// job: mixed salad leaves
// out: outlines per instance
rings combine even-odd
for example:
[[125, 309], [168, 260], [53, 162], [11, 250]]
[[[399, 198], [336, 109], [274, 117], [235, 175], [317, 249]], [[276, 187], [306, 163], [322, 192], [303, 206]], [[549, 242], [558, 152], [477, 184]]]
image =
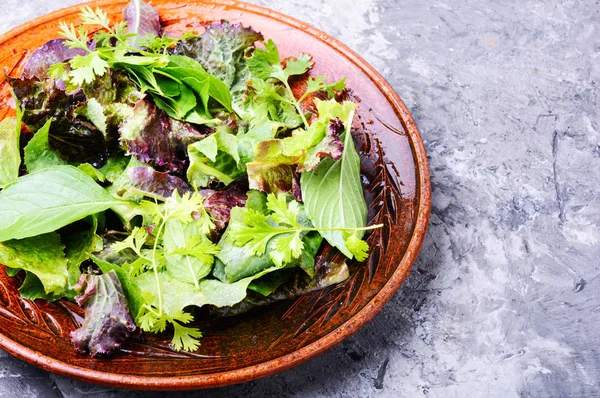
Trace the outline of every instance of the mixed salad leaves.
[[[24, 298], [49, 300], [70, 299], [85, 307], [85, 321], [71, 336], [77, 349], [94, 355], [109, 354], [141, 330], [158, 333], [170, 330], [174, 350], [196, 350], [202, 332], [191, 325], [194, 307], [208, 307], [216, 315], [232, 315], [259, 304], [294, 296], [344, 281], [349, 275], [346, 262], [314, 265], [324, 239], [350, 259], [365, 260], [369, 249], [363, 234], [381, 225], [367, 226], [367, 209], [361, 183], [360, 162], [351, 133], [356, 104], [339, 100], [345, 88], [344, 80], [328, 83], [326, 77], [307, 77], [314, 63], [307, 53], [283, 61], [275, 44], [250, 28], [222, 21], [208, 24], [203, 34], [188, 33], [176, 38], [162, 33], [157, 10], [140, 0], [133, 0], [123, 12], [124, 21], [113, 24], [101, 9], [82, 8], [80, 26], [61, 24], [60, 38], [52, 40], [32, 54], [20, 78], [7, 77], [13, 92], [17, 116], [0, 123], [0, 263], [6, 265], [8, 274], [24, 276], [19, 292]], [[300, 93], [292, 88], [295, 82], [305, 82]]]

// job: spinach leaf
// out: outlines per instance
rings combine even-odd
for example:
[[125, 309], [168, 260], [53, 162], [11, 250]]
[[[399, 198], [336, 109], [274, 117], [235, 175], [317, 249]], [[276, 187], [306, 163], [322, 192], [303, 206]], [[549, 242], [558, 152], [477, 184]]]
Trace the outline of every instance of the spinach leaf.
[[21, 239], [54, 231], [73, 222], [123, 203], [113, 197], [84, 172], [72, 166], [56, 166], [21, 177], [14, 183], [0, 193], [0, 242], [12, 239]]
[[13, 118], [3, 120], [0, 124], [0, 189], [11, 183], [17, 179], [21, 162], [19, 146], [20, 127], [20, 121]]
[[14, 239], [0, 243], [0, 263], [12, 268], [22, 269], [35, 275], [43, 285], [45, 293], [61, 297], [67, 287], [68, 276], [67, 265], [67, 259], [64, 254], [64, 246], [61, 242], [60, 237], [57, 233], [49, 233], [38, 236], [18, 240]]
[[[307, 213], [311, 221], [325, 239], [349, 258], [354, 258], [353, 251], [346, 245], [347, 235], [342, 231], [324, 230], [331, 228], [362, 228], [366, 226], [367, 208], [362, 187], [360, 173], [360, 159], [354, 145], [351, 130], [354, 113], [353, 109], [344, 120], [344, 125], [346, 130], [344, 140], [344, 150], [340, 161], [335, 161], [329, 157], [322, 160], [314, 170], [301, 174], [301, 187]], [[355, 235], [359, 238], [364, 235], [364, 231], [357, 231]], [[354, 104], [346, 103], [342, 106], [355, 108]]]
[[224, 106], [228, 111], [232, 112], [231, 103], [231, 95], [226, 84], [217, 78], [206, 72], [200, 63], [186, 56], [174, 55], [169, 57], [169, 64], [163, 68], [157, 68], [157, 70], [165, 73], [168, 75], [181, 80], [198, 93], [206, 109], [208, 109], [208, 101], [209, 97], [214, 99]]

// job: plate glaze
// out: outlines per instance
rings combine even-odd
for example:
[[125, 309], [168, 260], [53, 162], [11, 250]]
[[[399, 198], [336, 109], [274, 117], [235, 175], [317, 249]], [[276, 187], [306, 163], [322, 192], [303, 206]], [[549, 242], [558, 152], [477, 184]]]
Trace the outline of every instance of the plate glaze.
[[[125, 345], [120, 352], [109, 359], [93, 359], [76, 353], [68, 335], [80, 323], [82, 310], [68, 301], [52, 303], [22, 299], [18, 294], [18, 282], [0, 269], [0, 347], [17, 357], [49, 371], [86, 381], [120, 387], [165, 390], [207, 388], [243, 382], [273, 374], [299, 364], [327, 350], [355, 332], [373, 317], [401, 286], [415, 260], [426, 232], [431, 202], [428, 164], [423, 144], [412, 117], [396, 93], [370, 65], [344, 45], [324, 33], [293, 18], [258, 6], [232, 1], [197, 1], [154, 0], [153, 5], [158, 8], [165, 31], [174, 33], [192, 29], [201, 30], [201, 23], [224, 19], [253, 27], [277, 43], [284, 58], [305, 51], [312, 55], [316, 64], [313, 73], [327, 75], [331, 80], [345, 77], [360, 107], [354, 127], [355, 141], [361, 156], [363, 179], [369, 210], [369, 224], [384, 223], [385, 227], [374, 232], [367, 238], [372, 250], [369, 258], [362, 264], [350, 263], [351, 277], [344, 283], [291, 300], [273, 304], [239, 316], [217, 320], [205, 319], [197, 322], [204, 335], [201, 347], [194, 353], [176, 352], [170, 349], [168, 335], [143, 335], [140, 340]], [[78, 23], [79, 5], [44, 16], [17, 28], [0, 37], [0, 65], [7, 68], [12, 76], [18, 76], [31, 52], [51, 38], [57, 37], [59, 21]], [[113, 21], [121, 20], [121, 12], [128, 1], [105, 0], [88, 3], [105, 9]], [[0, 77], [0, 120], [15, 114], [8, 105], [10, 96], [8, 84]], [[342, 257], [326, 246], [319, 256], [318, 263]]]

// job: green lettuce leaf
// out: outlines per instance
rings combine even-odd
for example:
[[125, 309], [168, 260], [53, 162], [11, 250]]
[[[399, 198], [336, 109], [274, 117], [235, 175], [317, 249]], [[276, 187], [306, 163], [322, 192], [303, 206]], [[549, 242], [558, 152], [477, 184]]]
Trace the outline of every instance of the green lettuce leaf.
[[239, 177], [244, 174], [244, 166], [240, 161], [240, 155], [238, 149], [238, 140], [236, 136], [226, 130], [218, 129], [215, 133], [203, 139], [188, 146], [188, 155], [190, 160], [190, 164], [187, 173], [188, 181], [195, 187], [207, 187], [211, 181], [217, 180], [227, 185]]
[[64, 252], [67, 259], [68, 279], [68, 285], [71, 289], [77, 283], [81, 275], [80, 267], [82, 263], [90, 258], [91, 253], [100, 252], [103, 248], [103, 242], [101, 237], [97, 235], [98, 220], [95, 216], [91, 216], [81, 221], [61, 232], [61, 240], [65, 246]]
[[19, 145], [20, 129], [20, 122], [13, 118], [3, 120], [0, 124], [0, 189], [15, 181], [18, 177], [21, 161]]
[[[57, 233], [48, 233], [42, 235], [18, 240], [14, 239], [0, 243], [0, 263], [12, 268], [25, 270], [35, 275], [43, 285], [44, 293], [60, 297], [64, 294], [67, 287], [68, 277], [68, 261], [64, 253], [64, 246], [61, 242], [60, 237]], [[27, 296], [31, 297], [31, 293]]]

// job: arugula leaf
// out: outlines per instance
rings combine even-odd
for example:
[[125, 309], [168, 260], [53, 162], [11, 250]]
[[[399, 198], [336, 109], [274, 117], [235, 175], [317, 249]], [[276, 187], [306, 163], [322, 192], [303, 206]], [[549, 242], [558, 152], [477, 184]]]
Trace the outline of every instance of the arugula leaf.
[[357, 253], [359, 258], [365, 258], [361, 250], [357, 250], [357, 243], [355, 239], [359, 239], [364, 235], [364, 231], [358, 231], [350, 242], [352, 250], [346, 244], [347, 239], [342, 231], [330, 230], [334, 228], [362, 228], [366, 227], [367, 208], [363, 192], [360, 175], [360, 159], [354, 145], [351, 130], [354, 113], [355, 104], [347, 102], [340, 106], [351, 110], [344, 119], [345, 133], [343, 154], [339, 161], [335, 161], [331, 158], [324, 158], [313, 171], [301, 174], [301, 185], [307, 213], [312, 222], [324, 238], [349, 258], [353, 258]]
[[19, 147], [20, 127], [20, 121], [13, 118], [9, 118], [0, 122], [0, 159], [2, 160], [0, 163], [0, 189], [15, 181], [18, 177], [21, 160]]
[[67, 266], [67, 259], [63, 251], [64, 247], [60, 240], [60, 236], [56, 233], [49, 233], [24, 239], [14, 240], [10, 240], [0, 243], [0, 263], [12, 268], [21, 269], [33, 273], [41, 282], [44, 288], [45, 294], [55, 295], [59, 297], [63, 295], [67, 286], [68, 275]]
[[21, 177], [14, 183], [0, 192], [0, 242], [12, 239], [21, 239], [54, 231], [73, 222], [122, 203], [113, 197], [84, 172], [72, 166], [56, 166]]

